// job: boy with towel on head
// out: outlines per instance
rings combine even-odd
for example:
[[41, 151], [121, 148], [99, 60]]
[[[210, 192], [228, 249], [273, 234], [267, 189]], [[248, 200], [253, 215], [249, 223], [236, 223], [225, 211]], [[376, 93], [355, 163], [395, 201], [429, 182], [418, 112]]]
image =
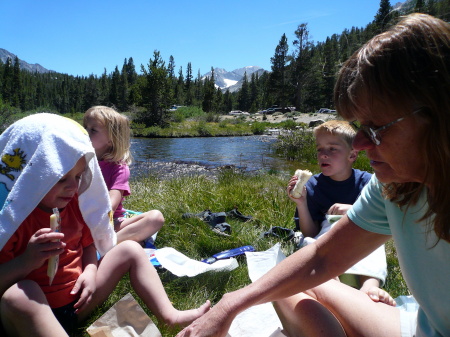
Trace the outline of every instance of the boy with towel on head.
[[[6, 334], [16, 336], [66, 336], [75, 329], [78, 322], [86, 318], [95, 307], [106, 300], [124, 274], [129, 273], [134, 290], [158, 319], [169, 325], [187, 325], [210, 309], [209, 301], [197, 309], [180, 311], [173, 307], [154, 268], [140, 245], [132, 241], [126, 241], [116, 245], [116, 236], [110, 222], [111, 203], [88, 134], [79, 124], [69, 119], [55, 115], [42, 113], [23, 118], [8, 128], [0, 137], [0, 269], [1, 323]], [[50, 230], [50, 217], [54, 211], [60, 214], [60, 232]], [[48, 275], [48, 259], [59, 257], [55, 275]], [[97, 262], [97, 249], [103, 257]]]

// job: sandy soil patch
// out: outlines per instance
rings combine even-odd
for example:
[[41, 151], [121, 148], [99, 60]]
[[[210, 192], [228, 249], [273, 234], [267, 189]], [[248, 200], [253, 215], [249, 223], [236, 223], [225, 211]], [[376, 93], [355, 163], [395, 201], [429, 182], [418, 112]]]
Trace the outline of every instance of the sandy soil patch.
[[[307, 124], [311, 121], [320, 119], [326, 121], [335, 119], [339, 118], [334, 114], [329, 114], [307, 113], [303, 113], [298, 115], [290, 117], [286, 114], [279, 114], [267, 115], [267, 122], [274, 123], [278, 123], [289, 119], [298, 122], [302, 122]], [[245, 117], [247, 121], [263, 121], [263, 115], [257, 114], [253, 114]], [[225, 115], [220, 118], [225, 119], [233, 119], [242, 118], [241, 116], [229, 115]]]

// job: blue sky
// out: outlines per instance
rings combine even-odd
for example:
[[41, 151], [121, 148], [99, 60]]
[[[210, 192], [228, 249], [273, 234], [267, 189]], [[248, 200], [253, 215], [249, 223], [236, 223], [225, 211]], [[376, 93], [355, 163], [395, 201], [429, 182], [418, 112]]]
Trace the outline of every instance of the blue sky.
[[202, 75], [214, 67], [224, 68], [229, 71], [246, 66], [259, 66], [270, 71], [270, 60], [283, 33], [287, 36], [291, 51], [294, 32], [299, 24], [307, 22], [311, 40], [318, 42], [335, 33], [340, 34], [345, 28], [364, 27], [373, 19], [379, 7], [380, 0], [234, 0], [223, 1], [205, 0], [182, 1], [178, 0], [129, 0], [125, 1], [107, 0], [2, 0], [0, 15], [0, 47], [9, 51], [28, 63], [38, 63], [45, 68], [72, 75], [101, 75], [106, 67], [108, 75], [117, 66], [121, 69], [125, 58], [132, 57], [139, 74], [141, 64], [147, 65], [155, 50], [159, 50], [163, 59], [168, 62], [170, 55], [174, 57], [177, 74], [181, 65], [185, 75], [188, 62], [191, 62], [194, 78], [199, 70]]

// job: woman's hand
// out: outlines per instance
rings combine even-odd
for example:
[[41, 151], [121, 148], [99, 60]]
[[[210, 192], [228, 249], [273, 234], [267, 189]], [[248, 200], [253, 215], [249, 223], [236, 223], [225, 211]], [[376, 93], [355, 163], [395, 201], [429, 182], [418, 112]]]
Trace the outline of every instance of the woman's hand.
[[64, 234], [60, 232], [55, 232], [48, 228], [42, 228], [37, 231], [30, 239], [28, 243], [27, 248], [20, 258], [24, 259], [24, 264], [30, 271], [38, 268], [42, 266], [46, 260], [53, 256], [57, 256], [63, 252], [66, 245], [65, 243], [61, 241], [64, 237]]
[[[208, 337], [206, 336], [222, 337], [226, 336], [233, 320], [234, 316], [229, 314], [229, 310], [226, 310], [227, 306], [228, 305], [224, 305], [225, 301], [223, 299], [217, 303], [217, 304], [206, 313], [197, 319], [195, 321], [178, 333], [176, 337]], [[227, 294], [223, 295], [227, 297]]]

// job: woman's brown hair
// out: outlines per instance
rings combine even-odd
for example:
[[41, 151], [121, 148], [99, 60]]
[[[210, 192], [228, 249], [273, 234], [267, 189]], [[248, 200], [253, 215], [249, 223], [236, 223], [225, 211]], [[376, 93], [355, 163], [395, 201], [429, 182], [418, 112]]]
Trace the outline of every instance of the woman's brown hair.
[[393, 107], [406, 115], [419, 108], [419, 115], [429, 123], [421, 150], [425, 168], [424, 182], [390, 183], [385, 185], [384, 192], [387, 198], [403, 207], [416, 203], [423, 189], [427, 186], [427, 198], [429, 207], [424, 217], [433, 223], [433, 228], [438, 238], [450, 242], [448, 211], [450, 207], [450, 81], [450, 24], [428, 15], [415, 13], [403, 18], [400, 22], [385, 32], [375, 36], [345, 62], [339, 72], [334, 93], [334, 100], [339, 114], [349, 120], [357, 116], [364, 118], [369, 116], [371, 107], [376, 101]]

